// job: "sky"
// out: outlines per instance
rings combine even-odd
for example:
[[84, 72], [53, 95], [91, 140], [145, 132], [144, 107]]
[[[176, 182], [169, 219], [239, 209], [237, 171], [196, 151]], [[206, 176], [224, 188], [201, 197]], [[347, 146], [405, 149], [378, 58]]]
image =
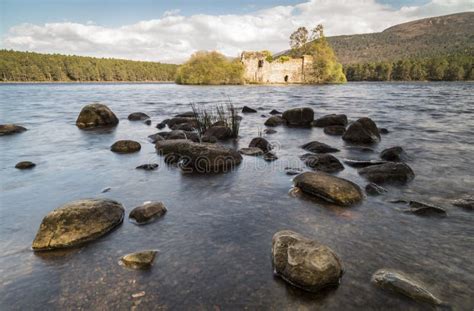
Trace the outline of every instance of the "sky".
[[287, 49], [289, 34], [300, 26], [311, 28], [320, 23], [324, 24], [326, 36], [376, 32], [396, 24], [422, 18], [468, 11], [474, 11], [474, 0], [262, 0], [258, 1], [244, 0], [170, 0], [166, 1], [134, 0], [0, 0], [0, 48], [47, 53], [56, 53], [178, 63], [185, 61], [194, 52], [201, 50], [217, 50], [229, 56], [236, 56], [244, 50], [268, 50], [275, 52]]

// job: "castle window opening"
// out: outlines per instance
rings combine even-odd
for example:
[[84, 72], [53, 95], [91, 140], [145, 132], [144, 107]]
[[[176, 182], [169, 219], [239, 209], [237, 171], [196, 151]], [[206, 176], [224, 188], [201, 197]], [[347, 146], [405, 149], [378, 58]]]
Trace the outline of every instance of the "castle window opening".
[[288, 75], [285, 75], [284, 77], [284, 81], [287, 82], [288, 82]]
[[261, 68], [263, 67], [264, 61], [263, 60], [259, 60], [258, 63], [258, 67]]

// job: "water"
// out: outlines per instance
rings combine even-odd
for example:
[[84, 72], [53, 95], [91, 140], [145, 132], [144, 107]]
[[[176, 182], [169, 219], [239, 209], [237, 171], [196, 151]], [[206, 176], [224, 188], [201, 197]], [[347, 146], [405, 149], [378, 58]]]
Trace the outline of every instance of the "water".
[[[472, 83], [351, 83], [338, 86], [300, 86], [196, 87], [167, 84], [70, 84], [0, 85], [0, 123], [18, 123], [30, 129], [22, 134], [1, 138], [0, 251], [0, 310], [51, 309], [197, 309], [394, 309], [417, 310], [424, 307], [403, 297], [387, 293], [370, 284], [370, 277], [379, 268], [399, 269], [421, 280], [437, 295], [458, 310], [471, 310], [474, 306], [474, 240], [473, 213], [450, 205], [450, 201], [474, 190], [474, 100]], [[367, 115], [390, 131], [375, 148], [376, 153], [361, 153], [348, 149], [340, 138], [325, 135], [321, 129], [289, 129], [278, 126], [276, 134], [266, 137], [278, 146], [279, 161], [268, 163], [259, 158], [247, 157], [236, 171], [227, 174], [208, 176], [185, 175], [175, 168], [168, 168], [146, 137], [158, 131], [140, 122], [129, 122], [126, 118], [130, 112], [141, 111], [150, 114], [154, 124], [177, 113], [191, 110], [189, 103], [216, 104], [229, 98], [236, 104], [263, 108], [256, 114], [245, 115], [241, 127], [241, 139], [232, 146], [243, 147], [264, 128], [265, 115], [272, 109], [284, 110], [291, 107], [312, 106], [317, 117], [330, 113], [346, 113], [351, 120]], [[290, 194], [292, 180], [283, 172], [286, 165], [303, 166], [297, 157], [305, 152], [297, 146], [316, 139], [340, 149], [337, 158], [375, 159], [380, 150], [400, 144], [411, 157], [409, 164], [416, 173], [416, 179], [405, 187], [388, 187], [389, 194], [379, 197], [368, 197], [358, 206], [343, 208], [323, 204]], [[127, 213], [145, 201], [162, 200], [169, 210], [164, 218], [146, 226], [137, 226], [126, 220], [117, 230], [86, 246], [65, 252], [33, 253], [30, 247], [41, 220], [51, 210], [71, 200], [97, 197], [112, 198], [124, 204]], [[339, 288], [312, 295], [291, 287], [271, 273], [271, 237], [281, 229], [291, 229], [328, 245], [340, 255], [346, 270]], [[116, 129], [99, 133], [79, 130], [74, 123], [82, 106], [95, 101], [107, 104], [121, 120]], [[425, 218], [401, 213], [401, 206], [388, 202], [400, 198], [416, 199], [433, 203], [448, 209], [448, 218]], [[116, 263], [123, 254], [144, 249], [160, 250], [151, 271], [136, 271], [125, 269]], [[117, 155], [108, 149], [117, 139], [135, 139], [143, 145], [137, 154]], [[337, 175], [351, 180], [362, 186], [366, 184], [354, 168], [347, 167]], [[33, 170], [19, 171], [13, 166], [23, 159], [38, 164]], [[160, 163], [159, 171], [145, 172], [134, 168], [148, 162]], [[145, 290], [145, 297], [131, 298], [132, 294]], [[112, 188], [108, 193], [100, 193], [106, 187]]]

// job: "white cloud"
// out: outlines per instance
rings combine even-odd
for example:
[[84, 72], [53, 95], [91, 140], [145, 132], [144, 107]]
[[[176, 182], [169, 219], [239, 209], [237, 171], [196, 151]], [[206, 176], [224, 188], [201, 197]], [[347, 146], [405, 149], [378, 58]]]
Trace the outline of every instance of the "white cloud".
[[236, 56], [243, 50], [258, 50], [267, 49], [275, 52], [288, 48], [288, 38], [290, 33], [299, 26], [311, 27], [319, 23], [324, 24], [327, 35], [363, 33], [380, 31], [395, 24], [425, 17], [474, 10], [474, 2], [470, 0], [434, 0], [422, 6], [403, 7], [399, 9], [377, 3], [375, 0], [311, 0], [292, 6], [277, 6], [269, 9], [241, 15], [205, 15], [181, 16], [179, 10], [167, 11], [159, 19], [149, 20], [114, 28], [101, 26], [90, 22], [83, 24], [67, 22], [55, 23], [47, 23], [43, 25], [25, 24], [18, 25], [9, 29], [2, 42], [3, 47], [9, 49], [121, 58], [140, 60], [148, 60], [179, 63], [185, 60], [194, 52], [200, 50], [218, 50], [227, 55]]

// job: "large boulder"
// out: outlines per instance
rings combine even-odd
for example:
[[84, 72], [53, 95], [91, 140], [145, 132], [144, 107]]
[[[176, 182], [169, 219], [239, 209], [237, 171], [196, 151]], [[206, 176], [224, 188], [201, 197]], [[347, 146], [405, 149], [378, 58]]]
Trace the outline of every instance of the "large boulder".
[[133, 269], [149, 269], [152, 265], [157, 253], [157, 251], [153, 250], [149, 250], [145, 251], [142, 251], [128, 254], [124, 256], [120, 259], [120, 264]]
[[195, 143], [188, 140], [165, 140], [156, 142], [155, 147], [159, 154], [165, 155], [172, 154], [174, 158], [179, 157], [180, 165], [183, 171], [201, 173], [209, 173], [227, 171], [231, 170], [242, 162], [242, 157], [238, 151], [218, 144], [202, 143]]
[[361, 118], [349, 125], [349, 126], [345, 132], [342, 137], [345, 141], [352, 143], [359, 144], [373, 144], [379, 142], [381, 138], [377, 127], [374, 121], [369, 118], [365, 117], [366, 118]]
[[407, 156], [402, 147], [398, 146], [393, 147], [389, 148], [383, 150], [380, 154], [380, 158], [387, 161], [393, 161], [397, 162], [401, 161], [406, 160]]
[[76, 121], [76, 125], [81, 129], [90, 129], [100, 127], [110, 127], [115, 126], [120, 122], [116, 116], [106, 105], [96, 103], [94, 104], [87, 105], [83, 107]]
[[305, 157], [304, 162], [307, 166], [315, 170], [322, 171], [328, 173], [333, 173], [341, 171], [345, 168], [338, 159], [332, 155], [328, 154], [310, 154]]
[[141, 121], [149, 119], [150, 117], [146, 114], [142, 112], [133, 112], [135, 113], [131, 113], [128, 117], [128, 120], [133, 121]]
[[44, 218], [37, 233], [32, 245], [33, 250], [40, 251], [71, 247], [79, 245], [96, 239], [110, 231], [123, 221], [124, 209], [122, 205], [116, 201], [105, 199], [89, 199], [70, 202], [51, 212]]
[[267, 126], [273, 127], [281, 125], [286, 124], [286, 120], [281, 117], [277, 115], [275, 115], [270, 117], [265, 121], [264, 125]]
[[150, 222], [164, 215], [167, 211], [165, 205], [161, 202], [150, 202], [137, 207], [132, 210], [129, 215], [129, 218], [136, 222], [138, 224], [145, 224]]
[[342, 263], [337, 254], [331, 248], [316, 241], [307, 238], [295, 232], [288, 230], [285, 230], [275, 233], [272, 239], [272, 262], [275, 274], [281, 277], [286, 281], [293, 285], [310, 292], [317, 292], [324, 288], [332, 286], [338, 286], [344, 271]]
[[25, 127], [13, 124], [0, 124], [0, 136], [12, 135], [15, 134], [23, 132], [27, 130]]
[[214, 137], [219, 140], [224, 140], [232, 138], [233, 134], [231, 129], [229, 127], [225, 126], [213, 126], [209, 128], [208, 128], [204, 134], [204, 136], [209, 137]]
[[338, 152], [339, 150], [328, 145], [327, 144], [316, 141], [312, 141], [301, 146], [302, 149], [315, 153], [327, 153]]
[[120, 140], [116, 142], [110, 147], [111, 151], [118, 153], [132, 153], [140, 151], [141, 147], [140, 143], [137, 142], [132, 140]]
[[329, 114], [331, 115], [326, 115], [313, 121], [312, 124], [315, 127], [319, 127], [338, 126], [346, 126], [348, 122], [347, 117], [345, 114]]
[[311, 122], [314, 120], [314, 113], [313, 109], [306, 107], [304, 108], [296, 108], [288, 110], [285, 111], [282, 116], [286, 121], [287, 124], [291, 126], [311, 126]]
[[363, 200], [363, 195], [359, 186], [348, 180], [319, 172], [305, 172], [295, 177], [293, 181], [295, 186], [301, 189], [305, 193], [320, 198], [329, 202], [344, 206], [348, 206], [359, 202]]
[[261, 137], [255, 137], [257, 138], [253, 138], [249, 144], [249, 148], [254, 147], [259, 148], [265, 153], [269, 152], [272, 148], [272, 146], [265, 138]]
[[387, 269], [380, 269], [374, 273], [371, 280], [373, 284], [383, 289], [395, 292], [406, 296], [416, 301], [430, 304], [435, 305], [441, 305], [444, 303], [440, 299], [435, 296], [422, 284], [416, 281], [402, 273], [395, 271]]
[[384, 164], [370, 166], [363, 168], [359, 170], [359, 174], [364, 177], [370, 181], [378, 184], [389, 183], [401, 183], [403, 184], [413, 180], [415, 175], [413, 171], [408, 165], [404, 163], [392, 162], [388, 162]]

